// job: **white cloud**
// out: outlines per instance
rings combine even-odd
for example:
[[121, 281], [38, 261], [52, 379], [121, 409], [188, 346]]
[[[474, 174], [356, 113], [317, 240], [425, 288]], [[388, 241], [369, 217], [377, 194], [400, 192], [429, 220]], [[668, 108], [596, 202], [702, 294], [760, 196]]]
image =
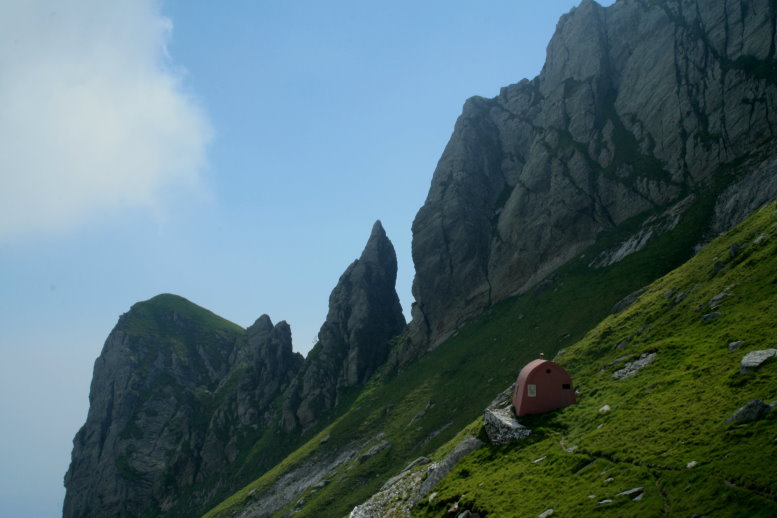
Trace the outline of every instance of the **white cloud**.
[[0, 171], [0, 237], [68, 229], [91, 218], [122, 208], [137, 206], [157, 207], [162, 188], [184, 184], [195, 185], [205, 162], [205, 148], [212, 132], [206, 118], [193, 100], [182, 91], [181, 72], [174, 68], [165, 49], [173, 24], [159, 12], [159, 2], [152, 0], [84, 0], [63, 2], [59, 0], [1, 0], [0, 5]]

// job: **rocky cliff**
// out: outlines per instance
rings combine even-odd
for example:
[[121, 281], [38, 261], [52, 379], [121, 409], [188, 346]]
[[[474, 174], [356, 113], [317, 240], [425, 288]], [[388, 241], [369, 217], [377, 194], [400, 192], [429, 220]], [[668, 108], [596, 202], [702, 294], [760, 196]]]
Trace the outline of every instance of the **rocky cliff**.
[[469, 98], [435, 171], [428, 195], [413, 224], [413, 257], [416, 269], [411, 330], [414, 347], [403, 353], [405, 362], [448, 337], [459, 325], [498, 300], [525, 291], [594, 242], [603, 233], [636, 216], [662, 213], [693, 193], [718, 192], [726, 185], [734, 185], [718, 202], [715, 231], [726, 229], [759, 205], [741, 197], [740, 181], [763, 202], [776, 192], [771, 158], [774, 154], [777, 117], [777, 63], [775, 59], [777, 6], [767, 0], [694, 0], [666, 1], [620, 0], [606, 9], [591, 0], [583, 0], [580, 6], [561, 18], [547, 49], [547, 60], [539, 76], [504, 88], [494, 99]]
[[284, 428], [309, 427], [322, 414], [334, 406], [343, 390], [361, 384], [387, 359], [390, 339], [400, 334], [406, 324], [395, 289], [397, 263], [395, 251], [381, 224], [377, 220], [362, 255], [349, 266], [330, 295], [328, 315], [319, 332], [319, 341], [310, 353], [302, 372], [286, 395], [284, 411]]
[[[564, 303], [554, 298], [539, 311], [542, 289], [518, 301], [515, 315], [496, 310], [501, 317], [486, 344], [473, 326], [447, 352], [443, 346], [433, 353], [450, 382], [431, 400], [428, 387], [440, 374], [421, 361], [384, 386], [383, 399], [355, 406], [349, 419], [332, 428], [331, 451], [322, 451], [313, 477], [304, 454], [293, 490], [240, 495], [275, 512], [294, 504], [305, 490], [333, 494], [375, 481], [380, 469], [422, 453], [459, 427], [462, 410], [477, 391], [486, 391], [498, 367], [503, 378], [513, 376], [505, 358], [516, 362], [540, 343], [549, 351], [582, 332], [580, 300], [598, 309], [582, 320], [591, 323], [616, 288], [628, 293], [642, 285], [638, 274], [622, 269], [616, 283], [595, 290], [585, 283], [623, 265], [622, 259], [643, 249], [660, 258], [654, 237], [679, 228], [695, 227], [673, 245], [691, 249], [698, 225], [682, 225], [694, 214], [712, 234], [725, 230], [777, 193], [775, 128], [777, 93], [777, 5], [769, 0], [619, 0], [608, 8], [587, 0], [560, 20], [540, 76], [503, 88], [497, 97], [468, 99], [435, 171], [427, 199], [413, 222], [414, 302], [408, 340], [389, 351], [390, 339], [403, 330], [404, 321], [394, 288], [397, 266], [393, 248], [378, 221], [360, 258], [348, 267], [330, 296], [330, 309], [314, 349], [305, 360], [292, 352], [290, 327], [262, 316], [246, 331], [176, 296], [164, 295], [136, 305], [118, 321], [95, 365], [87, 422], [74, 439], [73, 460], [66, 476], [65, 516], [192, 516], [273, 465], [316, 430], [328, 412], [363, 384], [393, 353], [392, 364], [407, 364], [495, 302], [529, 290], [573, 257], [614, 230], [624, 234], [614, 245], [581, 262], [581, 279], [567, 271], [558, 286]], [[361, 427], [384, 421], [387, 437]], [[347, 465], [350, 470], [335, 480], [326, 473]], [[284, 477], [265, 487], [292, 487]], [[335, 506], [336, 498], [319, 497], [321, 506]]]
[[71, 465], [65, 477], [66, 494], [64, 517], [117, 516], [142, 516], [149, 508], [165, 509], [181, 487], [193, 484], [202, 474], [202, 447], [207, 431], [207, 405], [231, 369], [230, 357], [236, 353], [243, 330], [178, 296], [160, 295], [148, 301], [136, 304], [122, 316], [106, 341], [101, 354], [95, 363], [90, 393], [90, 408], [86, 422], [75, 437]]
[[63, 517], [194, 516], [271, 467], [297, 445], [302, 435], [335, 405], [342, 390], [362, 384], [386, 359], [390, 339], [403, 330], [405, 323], [394, 287], [397, 268], [395, 251], [378, 221], [360, 258], [348, 267], [330, 296], [329, 314], [320, 332], [318, 345], [306, 359], [292, 351], [291, 330], [285, 321], [274, 325], [266, 314], [245, 330], [178, 296], [164, 294], [134, 305], [117, 323], [95, 364], [87, 421], [75, 437], [71, 465], [65, 477], [66, 493]]

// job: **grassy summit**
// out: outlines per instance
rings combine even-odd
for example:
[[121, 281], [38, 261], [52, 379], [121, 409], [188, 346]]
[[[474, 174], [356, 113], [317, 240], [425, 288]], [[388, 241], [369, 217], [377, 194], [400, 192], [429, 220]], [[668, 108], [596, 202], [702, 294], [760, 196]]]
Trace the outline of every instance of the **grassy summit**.
[[[173, 324], [181, 319], [185, 320], [199, 328], [216, 332], [233, 333], [242, 333], [243, 329], [239, 326], [191, 302], [183, 297], [172, 294], [160, 294], [148, 300], [134, 304], [124, 319], [124, 330], [132, 334], [151, 334], [155, 336], [172, 332], [176, 328]], [[170, 315], [175, 315], [175, 320], [171, 319]]]

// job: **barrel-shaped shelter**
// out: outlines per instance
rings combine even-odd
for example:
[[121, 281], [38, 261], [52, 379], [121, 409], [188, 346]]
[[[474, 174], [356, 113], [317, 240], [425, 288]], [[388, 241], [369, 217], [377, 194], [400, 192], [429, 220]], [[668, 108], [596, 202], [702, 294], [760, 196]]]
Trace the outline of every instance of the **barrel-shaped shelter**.
[[530, 362], [521, 369], [516, 382], [513, 397], [513, 406], [517, 416], [545, 413], [577, 403], [576, 397], [571, 378], [565, 369], [554, 362], [542, 359], [538, 359]]

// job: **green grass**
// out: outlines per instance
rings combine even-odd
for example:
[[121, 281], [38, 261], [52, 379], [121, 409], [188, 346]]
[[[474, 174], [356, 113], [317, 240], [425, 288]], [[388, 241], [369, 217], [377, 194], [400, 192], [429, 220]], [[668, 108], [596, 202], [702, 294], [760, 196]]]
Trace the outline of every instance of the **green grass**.
[[[606, 268], [592, 270], [586, 264], [601, 251], [624, 237], [624, 230], [604, 238], [581, 257], [557, 271], [540, 289], [499, 303], [459, 330], [442, 345], [397, 375], [380, 374], [372, 378], [352, 402], [337, 409], [338, 417], [319, 434], [273, 469], [207, 513], [207, 517], [225, 517], [242, 508], [257, 494], [268, 490], [284, 473], [347, 445], [359, 445], [365, 450], [373, 444], [368, 441], [382, 431], [391, 447], [363, 462], [354, 460], [333, 473], [327, 486], [304, 494], [304, 504], [295, 515], [299, 517], [343, 516], [378, 490], [385, 480], [398, 472], [409, 462], [422, 455], [431, 455], [480, 415], [484, 407], [494, 396], [512, 383], [520, 367], [542, 352], [549, 356], [579, 340], [610, 312], [613, 305], [625, 295], [647, 284], [689, 258], [707, 220], [711, 206], [708, 198], [701, 196], [679, 227], [654, 241], [644, 250]], [[319, 445], [320, 437], [328, 433], [332, 438], [324, 445]], [[634, 219], [630, 226], [637, 227], [644, 217]], [[291, 510], [294, 501], [277, 516]]]
[[[696, 513], [711, 516], [777, 516], [777, 480], [773, 466], [777, 453], [777, 415], [757, 422], [725, 424], [727, 418], [750, 399], [777, 400], [777, 360], [766, 364], [754, 374], [739, 374], [739, 361], [746, 352], [777, 345], [777, 219], [773, 203], [732, 231], [710, 244], [688, 263], [652, 284], [636, 303], [618, 315], [609, 316], [557, 360], [568, 369], [581, 393], [578, 404], [549, 414], [525, 419], [525, 424], [536, 430], [529, 440], [501, 447], [486, 447], [465, 458], [435, 490], [439, 493], [433, 503], [426, 502], [417, 509], [418, 516], [444, 516], [453, 503], [489, 516], [535, 516], [552, 507], [559, 516], [690, 516]], [[628, 379], [616, 380], [611, 377], [616, 368], [646, 352], [657, 352], [656, 361]], [[702, 315], [711, 312], [710, 298], [728, 289], [732, 295], [720, 304], [721, 317], [708, 325], [701, 322]], [[615, 494], [634, 487], [644, 487], [644, 497], [639, 502]], [[689, 290], [688, 296], [676, 305], [669, 290], [677, 294]], [[737, 339], [745, 342], [740, 350], [728, 351], [728, 344]], [[744, 248], [731, 258], [730, 245], [735, 242]], [[613, 410], [603, 415], [598, 410], [607, 403]], [[714, 274], [716, 262], [724, 262], [724, 268]], [[612, 504], [598, 505], [602, 499], [613, 499]], [[685, 467], [694, 460], [699, 464], [692, 468]], [[767, 236], [758, 243], [754, 240], [761, 234]], [[571, 454], [564, 448], [577, 446]]]
[[174, 312], [182, 319], [197, 323], [199, 327], [216, 332], [242, 334], [243, 328], [179, 296], [171, 294], [160, 294], [148, 300], [134, 304], [127, 315], [131, 317], [120, 322], [123, 330], [134, 335], [145, 335], [154, 337], [165, 336], [176, 333], [174, 320], [168, 317]]

